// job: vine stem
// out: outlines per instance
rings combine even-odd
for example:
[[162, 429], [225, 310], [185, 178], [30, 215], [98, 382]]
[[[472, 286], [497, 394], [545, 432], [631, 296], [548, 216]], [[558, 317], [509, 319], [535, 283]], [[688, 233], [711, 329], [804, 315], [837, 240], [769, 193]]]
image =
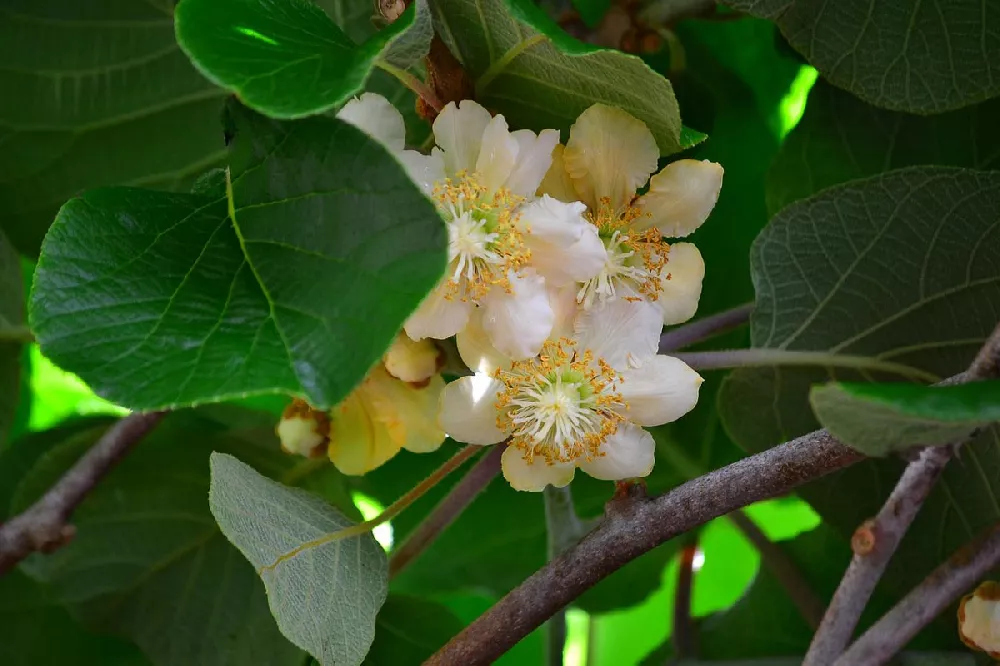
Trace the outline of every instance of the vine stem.
[[25, 326], [17, 326], [9, 328], [0, 328], [0, 343], [6, 342], [21, 343], [29, 344], [35, 341], [35, 337], [29, 328]]
[[694, 625], [691, 614], [691, 607], [693, 598], [694, 564], [698, 549], [697, 538], [692, 538], [690, 542], [683, 546], [680, 553], [676, 589], [674, 597], [672, 630], [671, 637], [675, 658], [682, 660], [693, 659], [696, 655], [696, 644], [694, 632]]
[[454, 487], [392, 553], [389, 560], [389, 579], [397, 575], [418, 557], [458, 517], [500, 472], [502, 455], [505, 445], [499, 444], [491, 447]]
[[[573, 501], [571, 490], [569, 486], [558, 488], [551, 486], [546, 486], [543, 492], [544, 507], [547, 532], [547, 547], [548, 561], [551, 561], [576, 544], [588, 532], [588, 527], [577, 515]], [[546, 663], [550, 666], [562, 666], [563, 656], [567, 633], [565, 610], [559, 610], [548, 620], [546, 627]]]
[[918, 368], [870, 357], [837, 354], [832, 352], [752, 348], [698, 352], [679, 352], [672, 355], [683, 361], [696, 370], [703, 370], [745, 367], [774, 366], [817, 366], [831, 368], [847, 368], [894, 374], [901, 377], [918, 381], [933, 382], [940, 380], [938, 376]]
[[442, 111], [443, 105], [437, 95], [428, 85], [406, 70], [396, 67], [383, 60], [379, 60], [374, 64], [381, 69], [394, 77], [398, 80], [405, 86], [420, 97], [432, 108], [437, 112]]
[[670, 353], [687, 347], [735, 329], [747, 323], [754, 306], [752, 302], [695, 321], [668, 331], [661, 336], [659, 346], [659, 353]]
[[73, 512], [97, 485], [162, 419], [166, 412], [132, 413], [116, 423], [32, 506], [0, 527], [0, 574], [5, 573], [33, 552], [50, 552], [68, 543], [75, 534], [75, 528], [67, 522]]

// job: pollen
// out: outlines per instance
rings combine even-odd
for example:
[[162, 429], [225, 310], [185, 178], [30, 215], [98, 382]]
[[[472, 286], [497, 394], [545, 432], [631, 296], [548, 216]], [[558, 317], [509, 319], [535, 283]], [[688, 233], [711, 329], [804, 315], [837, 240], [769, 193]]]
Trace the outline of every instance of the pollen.
[[537, 456], [549, 463], [589, 460], [602, 456], [601, 446], [625, 418], [618, 411], [627, 407], [618, 389], [623, 378], [603, 359], [595, 359], [592, 352], [578, 350], [572, 340], [563, 338], [557, 341], [547, 341], [537, 358], [514, 362], [508, 370], [498, 370], [494, 376], [505, 385], [496, 400], [498, 428], [510, 434], [510, 444], [520, 449], [529, 465]]
[[520, 227], [518, 210], [524, 199], [503, 188], [492, 192], [480, 184], [474, 173], [470, 175], [463, 172], [452, 178], [447, 178], [435, 184], [432, 195], [445, 218], [449, 232], [449, 274], [447, 282], [447, 298], [475, 302], [484, 297], [492, 287], [497, 286], [511, 293], [510, 274], [516, 273], [530, 261], [530, 251], [526, 245], [523, 231]]

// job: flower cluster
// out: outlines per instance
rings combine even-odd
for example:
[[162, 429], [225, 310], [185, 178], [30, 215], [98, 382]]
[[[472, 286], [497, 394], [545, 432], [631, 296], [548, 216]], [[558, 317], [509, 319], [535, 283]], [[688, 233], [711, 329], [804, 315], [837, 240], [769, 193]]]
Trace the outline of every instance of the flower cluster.
[[[353, 395], [330, 416], [328, 425], [303, 405], [293, 404], [278, 430], [286, 449], [304, 453], [325, 445], [339, 468], [357, 474], [382, 463], [402, 447], [417, 451], [436, 448], [446, 432], [456, 440], [481, 445], [504, 443], [503, 473], [514, 488], [535, 491], [569, 483], [578, 468], [599, 479], [616, 480], [649, 475], [654, 463], [654, 440], [644, 427], [671, 422], [694, 408], [702, 378], [678, 359], [656, 354], [662, 326], [687, 321], [697, 308], [705, 266], [695, 245], [664, 240], [685, 237], [706, 221], [721, 189], [722, 167], [710, 162], [680, 159], [656, 173], [659, 151], [648, 127], [623, 111], [597, 103], [579, 116], [563, 146], [556, 131], [510, 131], [505, 120], [470, 100], [446, 105], [433, 124], [435, 146], [428, 155], [405, 149], [403, 116], [383, 97], [367, 93], [346, 105], [337, 116], [363, 130], [395, 153], [412, 178], [435, 202], [448, 231], [448, 267], [442, 280], [407, 321], [398, 349], [454, 336], [460, 356], [473, 373], [444, 386], [434, 371], [420, 379], [430, 381], [418, 401], [430, 410], [427, 396], [441, 394], [433, 412], [403, 414], [399, 402], [387, 403], [388, 387], [410, 386], [415, 378], [393, 369], [393, 349]], [[371, 435], [350, 454], [346, 429], [358, 429], [359, 414], [385, 425], [384, 446]], [[440, 428], [411, 427], [410, 416], [418, 423], [436, 422]]]

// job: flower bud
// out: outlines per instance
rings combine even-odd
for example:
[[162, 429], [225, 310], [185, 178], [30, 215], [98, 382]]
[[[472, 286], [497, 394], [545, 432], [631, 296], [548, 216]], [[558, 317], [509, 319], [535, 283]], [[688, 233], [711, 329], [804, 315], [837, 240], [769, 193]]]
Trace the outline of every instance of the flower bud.
[[986, 652], [995, 659], [1000, 659], [1000, 584], [990, 581], [985, 581], [973, 593], [963, 598], [958, 611], [960, 639], [971, 648]]
[[285, 452], [310, 457], [317, 457], [323, 455], [325, 447], [329, 440], [330, 426], [330, 420], [326, 413], [314, 409], [307, 403], [300, 399], [295, 399], [285, 410], [275, 432], [279, 438], [281, 447]]
[[402, 332], [396, 339], [384, 355], [383, 360], [386, 370], [393, 376], [405, 382], [413, 384], [425, 384], [440, 369], [445, 357], [430, 339], [423, 339], [415, 342]]

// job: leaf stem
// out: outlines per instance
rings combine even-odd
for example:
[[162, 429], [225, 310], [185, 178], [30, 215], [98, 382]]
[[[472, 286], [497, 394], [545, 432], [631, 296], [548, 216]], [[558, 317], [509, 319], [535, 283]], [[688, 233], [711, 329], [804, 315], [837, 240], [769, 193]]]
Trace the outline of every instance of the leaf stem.
[[18, 326], [9, 328], [0, 328], [0, 343], [5, 342], [23, 343], [27, 344], [35, 342], [35, 337], [29, 328], [25, 326]]
[[431, 107], [438, 112], [442, 111], [443, 105], [437, 95], [428, 85], [406, 70], [396, 67], [383, 60], [379, 60], [374, 64], [381, 69], [394, 77], [421, 98]]
[[696, 644], [694, 632], [694, 625], [691, 615], [691, 608], [693, 596], [694, 564], [698, 549], [697, 538], [694, 536], [683, 546], [680, 553], [679, 564], [673, 610], [673, 622], [671, 636], [675, 657], [680, 660], [693, 659], [696, 655]]
[[[558, 488], [551, 486], [546, 486], [543, 492], [547, 537], [548, 561], [552, 561], [564, 552], [578, 543], [588, 530], [587, 526], [576, 513], [571, 490], [569, 486]], [[546, 663], [550, 666], [562, 666], [567, 633], [565, 609], [561, 609], [554, 614], [546, 624]]]
[[489, 84], [509, 66], [512, 61], [527, 50], [536, 45], [548, 39], [544, 34], [539, 33], [520, 42], [508, 50], [481, 75], [475, 85], [476, 97], [481, 96]]
[[730, 331], [747, 323], [754, 306], [752, 302], [695, 321], [673, 329], [663, 334], [660, 339], [659, 348], [659, 353], [667, 353], [682, 349], [710, 338]]
[[870, 357], [837, 354], [824, 351], [799, 351], [795, 350], [751, 348], [700, 352], [681, 352], [673, 355], [697, 370], [703, 370], [744, 367], [779, 366], [815, 366], [829, 368], [846, 368], [868, 371], [890, 373], [901, 377], [918, 381], [935, 382], [941, 380], [937, 375], [914, 367]]

